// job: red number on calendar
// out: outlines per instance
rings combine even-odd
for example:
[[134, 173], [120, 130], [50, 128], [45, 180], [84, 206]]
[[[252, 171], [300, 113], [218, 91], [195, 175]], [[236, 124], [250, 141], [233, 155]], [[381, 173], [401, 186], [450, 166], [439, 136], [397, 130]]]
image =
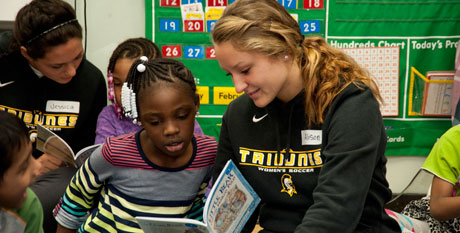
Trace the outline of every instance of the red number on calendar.
[[304, 0], [304, 9], [323, 9], [323, 0]]
[[225, 0], [207, 0], [207, 3], [209, 7], [218, 7], [227, 6], [227, 1]]
[[179, 1], [181, 0], [160, 0], [160, 7], [178, 7], [180, 6], [180, 2]]
[[170, 45], [168, 46], [162, 46], [162, 53], [163, 57], [181, 57], [181, 46], [179, 45]]
[[214, 47], [206, 47], [206, 59], [216, 59], [215, 51]]
[[204, 29], [203, 24], [203, 20], [185, 20], [184, 22], [185, 26], [184, 31], [187, 32], [203, 32]]

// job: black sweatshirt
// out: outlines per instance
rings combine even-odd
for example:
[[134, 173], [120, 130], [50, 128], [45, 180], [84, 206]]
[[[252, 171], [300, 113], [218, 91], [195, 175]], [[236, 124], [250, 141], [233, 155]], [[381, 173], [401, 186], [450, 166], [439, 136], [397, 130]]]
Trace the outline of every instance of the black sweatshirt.
[[[76, 72], [76, 76], [67, 84], [60, 84], [46, 77], [39, 78], [33, 71], [24, 57], [19, 52], [15, 52], [0, 58], [0, 110], [8, 111], [15, 114], [23, 120], [29, 129], [29, 133], [36, 132], [36, 124], [41, 124], [53, 131], [67, 142], [76, 154], [79, 150], [94, 143], [96, 123], [98, 115], [103, 107], [107, 105], [107, 89], [104, 78], [100, 70], [84, 58], [81, 63]], [[34, 156], [39, 156], [42, 152], [34, 151]]]
[[[314, 233], [329, 232], [333, 233], [360, 232], [400, 232], [399, 225], [384, 212], [384, 205], [392, 196], [385, 176], [386, 170], [386, 159], [384, 155], [386, 143], [386, 135], [378, 104], [368, 87], [361, 90], [351, 83], [338, 95], [330, 106], [323, 125], [308, 127], [304, 112], [304, 92], [299, 93], [293, 100], [285, 104], [276, 99], [265, 108], [258, 108], [247, 95], [243, 95], [230, 103], [223, 118], [214, 173], [215, 180], [228, 159], [232, 159], [255, 190], [262, 199], [260, 206], [245, 228], [252, 229], [258, 214], [260, 225], [264, 228], [264, 232], [310, 232]], [[277, 156], [279, 150], [282, 156]]]

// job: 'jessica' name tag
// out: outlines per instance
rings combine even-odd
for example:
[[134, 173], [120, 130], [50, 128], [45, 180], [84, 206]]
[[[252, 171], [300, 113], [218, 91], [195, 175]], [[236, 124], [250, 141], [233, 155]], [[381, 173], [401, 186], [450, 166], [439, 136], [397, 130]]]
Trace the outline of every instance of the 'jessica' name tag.
[[302, 140], [302, 145], [320, 145], [322, 142], [322, 130], [302, 130], [301, 133]]
[[78, 114], [79, 112], [80, 102], [72, 101], [66, 101], [48, 100], [46, 106], [46, 111], [49, 112], [68, 113], [74, 113]]

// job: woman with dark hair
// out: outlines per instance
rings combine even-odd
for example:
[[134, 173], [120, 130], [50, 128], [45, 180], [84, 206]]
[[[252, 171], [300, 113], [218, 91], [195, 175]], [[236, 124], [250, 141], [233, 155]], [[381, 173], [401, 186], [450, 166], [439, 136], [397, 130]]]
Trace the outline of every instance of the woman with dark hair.
[[[82, 41], [82, 29], [77, 20], [74, 9], [67, 3], [61, 0], [34, 0], [21, 8], [16, 17], [13, 33], [13, 38], [8, 52], [0, 57], [0, 110], [7, 111], [14, 114], [25, 122], [32, 137], [36, 131], [36, 125], [42, 125], [51, 130], [68, 142], [70, 146], [75, 152], [94, 143], [97, 115], [107, 103], [106, 98], [107, 89], [103, 75], [95, 66], [85, 59]], [[56, 224], [52, 214], [52, 209], [58, 201], [76, 170], [68, 167], [63, 167], [62, 161], [50, 155], [34, 150], [33, 154], [40, 164], [40, 175], [35, 183], [31, 187], [39, 198], [43, 206], [45, 218], [44, 225], [45, 232], [55, 232]]]

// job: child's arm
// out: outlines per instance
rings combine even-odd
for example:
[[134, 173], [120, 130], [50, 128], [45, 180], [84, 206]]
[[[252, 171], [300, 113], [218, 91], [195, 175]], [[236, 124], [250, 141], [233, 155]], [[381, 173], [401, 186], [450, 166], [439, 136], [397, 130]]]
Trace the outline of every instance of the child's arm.
[[54, 216], [57, 222], [62, 226], [69, 229], [77, 229], [87, 220], [88, 214], [94, 207], [97, 201], [99, 201], [101, 197], [100, 191], [103, 187], [105, 180], [112, 175], [111, 174], [110, 164], [104, 159], [101, 151], [101, 147], [97, 147], [93, 153], [79, 169], [72, 179], [59, 203], [56, 206], [54, 210]]
[[199, 221], [203, 221], [203, 212], [207, 196], [207, 193], [208, 181], [203, 182], [200, 186], [199, 190], [194, 200], [191, 208], [188, 212], [185, 218], [194, 219]]
[[443, 221], [455, 218], [460, 217], [460, 196], [452, 197], [453, 187], [452, 183], [450, 183], [436, 176], [434, 176], [432, 183], [430, 204], [431, 214], [433, 217], [439, 221]]
[[432, 216], [436, 219], [440, 221], [456, 218], [460, 217], [460, 197], [453, 197], [454, 184], [457, 183], [460, 175], [460, 148], [458, 143], [460, 136], [460, 126], [450, 128], [446, 133], [445, 132], [434, 145], [430, 153], [423, 164], [422, 168], [434, 174], [434, 177], [432, 182], [430, 202], [430, 211]]

